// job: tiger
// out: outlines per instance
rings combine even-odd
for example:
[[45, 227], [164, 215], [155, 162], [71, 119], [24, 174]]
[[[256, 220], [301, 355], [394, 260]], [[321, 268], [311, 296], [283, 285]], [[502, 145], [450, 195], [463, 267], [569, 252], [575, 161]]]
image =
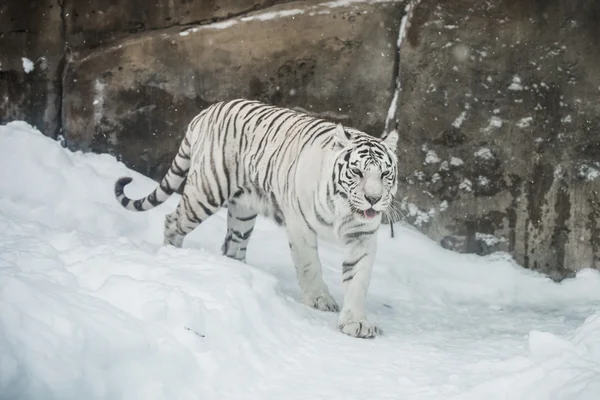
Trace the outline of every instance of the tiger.
[[[384, 332], [366, 317], [365, 303], [377, 248], [377, 232], [383, 216], [391, 205], [397, 189], [397, 161], [396, 148], [399, 134], [394, 130], [377, 138], [362, 131], [291, 109], [267, 104], [256, 100], [237, 99], [215, 103], [203, 110], [192, 119], [169, 169], [153, 192], [143, 198], [134, 201], [124, 194], [124, 187], [132, 181], [132, 177], [122, 177], [115, 182], [114, 193], [117, 201], [128, 210], [145, 211], [162, 204], [185, 182], [177, 208], [164, 218], [164, 244], [181, 248], [185, 236], [222, 207], [227, 209], [227, 230], [221, 249], [223, 255], [245, 263], [247, 248], [258, 214], [270, 218], [286, 232], [291, 255], [304, 304], [319, 310], [338, 313], [337, 328], [344, 334], [359, 338], [372, 338]], [[341, 310], [323, 280], [317, 245], [318, 239], [336, 243], [345, 250], [342, 266], [343, 304]]]

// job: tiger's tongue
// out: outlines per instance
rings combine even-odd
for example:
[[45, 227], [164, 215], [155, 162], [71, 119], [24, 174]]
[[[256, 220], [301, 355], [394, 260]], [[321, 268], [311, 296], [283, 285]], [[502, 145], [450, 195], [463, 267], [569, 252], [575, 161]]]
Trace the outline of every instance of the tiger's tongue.
[[377, 213], [373, 208], [370, 208], [364, 211], [364, 215], [365, 217], [370, 219], [375, 217]]

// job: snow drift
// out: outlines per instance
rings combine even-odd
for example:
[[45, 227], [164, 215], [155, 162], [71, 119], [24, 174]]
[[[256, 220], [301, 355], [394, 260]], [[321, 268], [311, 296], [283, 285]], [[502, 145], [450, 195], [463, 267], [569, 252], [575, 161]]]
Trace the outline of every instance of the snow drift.
[[[191, 234], [181, 250], [161, 246], [163, 216], [175, 207], [178, 195], [152, 211], [138, 214], [126, 211], [113, 199], [113, 182], [123, 174], [135, 177], [127, 189], [131, 197], [147, 195], [156, 184], [117, 162], [112, 156], [70, 152], [25, 123], [15, 122], [0, 127], [0, 399], [9, 399], [339, 399], [595, 399], [600, 390], [600, 272], [584, 269], [573, 279], [558, 283], [517, 266], [504, 253], [483, 257], [450, 253], [409, 227], [399, 227], [393, 240], [383, 228], [379, 236], [380, 247], [367, 303], [368, 314], [386, 333], [373, 340], [354, 339], [337, 332], [335, 314], [319, 312], [302, 305], [284, 231], [268, 221], [260, 218], [249, 246], [248, 265], [221, 257], [219, 249], [225, 234], [225, 215], [221, 211]], [[322, 245], [321, 252], [325, 278], [334, 296], [341, 302], [341, 257], [336, 246]]]

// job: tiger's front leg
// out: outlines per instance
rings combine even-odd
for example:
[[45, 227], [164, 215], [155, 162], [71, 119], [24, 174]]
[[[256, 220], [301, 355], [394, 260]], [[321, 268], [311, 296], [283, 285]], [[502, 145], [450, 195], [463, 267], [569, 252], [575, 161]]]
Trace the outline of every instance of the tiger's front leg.
[[339, 316], [338, 325], [339, 329], [344, 333], [350, 336], [361, 338], [372, 338], [383, 332], [376, 325], [366, 319], [365, 307], [365, 303], [372, 272], [377, 246], [376, 235], [369, 235], [369, 237], [365, 237], [358, 239], [352, 239], [346, 243], [346, 255], [345, 260], [342, 265], [343, 267], [342, 277], [345, 294], [343, 306]]
[[339, 306], [331, 295], [327, 287], [322, 278], [322, 269], [317, 250], [317, 237], [310, 229], [301, 230], [295, 229], [288, 228], [288, 236], [291, 255], [296, 269], [298, 281], [303, 294], [303, 300], [305, 304], [322, 311], [330, 311], [335, 312], [339, 311]]

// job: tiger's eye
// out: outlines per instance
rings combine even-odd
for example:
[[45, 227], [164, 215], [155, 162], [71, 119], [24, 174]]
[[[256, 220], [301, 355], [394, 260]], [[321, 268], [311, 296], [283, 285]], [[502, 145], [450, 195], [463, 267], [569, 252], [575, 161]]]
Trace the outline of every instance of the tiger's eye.
[[351, 168], [351, 172], [356, 175], [362, 178], [363, 177], [362, 172], [358, 169], [357, 168], [353, 168], [352, 170]]

